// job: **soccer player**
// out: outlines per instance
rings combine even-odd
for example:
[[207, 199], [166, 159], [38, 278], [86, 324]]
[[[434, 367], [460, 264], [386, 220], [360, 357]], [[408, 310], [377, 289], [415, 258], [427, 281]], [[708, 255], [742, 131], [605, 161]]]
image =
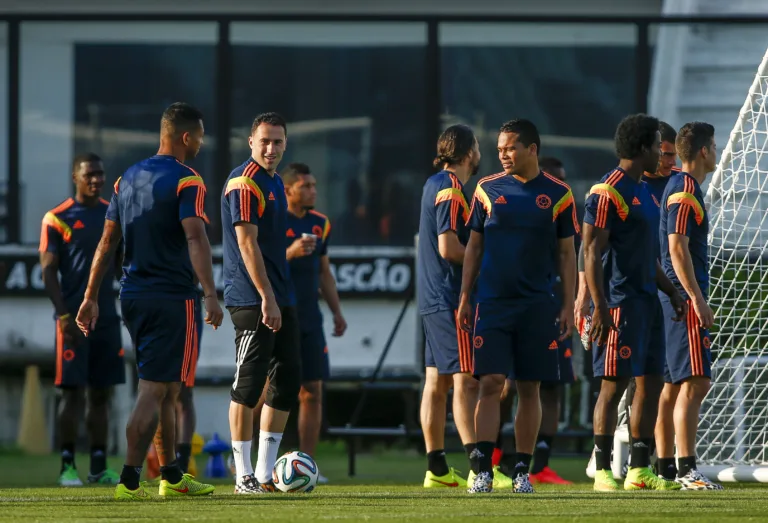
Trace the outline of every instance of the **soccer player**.
[[[75, 462], [75, 445], [86, 395], [88, 399], [86, 421], [91, 445], [89, 483], [116, 484], [119, 478], [117, 473], [107, 468], [106, 455], [109, 405], [112, 387], [125, 382], [125, 369], [121, 337], [121, 327], [112, 285], [106, 285], [98, 296], [103, 320], [87, 339], [77, 327], [73, 317], [83, 300], [91, 264], [103, 229], [108, 202], [99, 197], [105, 181], [104, 167], [101, 159], [92, 152], [75, 156], [72, 168], [72, 177], [75, 187], [75, 197], [66, 199], [43, 217], [39, 249], [43, 282], [54, 308], [56, 327], [56, 368], [55, 383], [60, 393], [58, 423], [61, 442], [61, 464], [59, 484], [63, 486], [83, 486]], [[116, 257], [107, 262], [115, 266]]]
[[[420, 413], [427, 454], [427, 470], [423, 484], [424, 488], [467, 487], [467, 481], [452, 467], [448, 466], [445, 453], [446, 402], [449, 390], [454, 387], [453, 413], [458, 432], [470, 462], [469, 482], [478, 473], [477, 460], [471, 457], [476, 447], [474, 416], [477, 400], [478, 385], [472, 375], [474, 358], [470, 334], [457, 326], [456, 318], [461, 280], [461, 271], [469, 230], [465, 223], [470, 215], [463, 191], [464, 184], [477, 172], [481, 157], [478, 143], [472, 130], [464, 125], [454, 125], [447, 128], [438, 139], [434, 167], [442, 169], [427, 179], [422, 192], [418, 249], [418, 304], [425, 336], [425, 353], [426, 373]], [[511, 487], [510, 479], [498, 472], [496, 477], [497, 489], [505, 479]]]
[[[327, 250], [331, 231], [330, 221], [326, 216], [314, 210], [317, 195], [315, 178], [306, 164], [291, 162], [281, 174], [285, 189], [288, 207], [286, 238], [286, 257], [289, 261], [290, 273], [295, 289], [300, 338], [302, 377], [299, 395], [299, 450], [314, 457], [319, 438], [322, 419], [322, 393], [323, 381], [329, 377], [328, 352], [323, 329], [323, 318], [318, 304], [321, 293], [332, 313], [334, 326], [333, 336], [338, 337], [343, 335], [347, 327], [341, 308], [335, 280], [331, 271]], [[327, 478], [318, 475], [318, 483], [327, 483]]]
[[202, 177], [182, 162], [196, 157], [202, 144], [203, 132], [202, 114], [186, 103], [174, 103], [164, 111], [161, 121], [160, 145], [157, 154], [130, 167], [115, 184], [115, 192], [108, 208], [102, 237], [95, 254], [85, 295], [77, 317], [77, 324], [87, 336], [94, 332], [100, 313], [97, 297], [108, 262], [122, 238], [125, 246], [120, 296], [123, 316], [135, 346], [139, 378], [137, 400], [126, 430], [128, 445], [125, 463], [115, 493], [115, 499], [146, 499], [150, 496], [139, 482], [142, 465], [159, 424], [162, 436], [158, 449], [162, 478], [159, 488], [159, 496], [203, 495], [213, 493], [214, 486], [200, 483], [182, 472], [175, 459], [164, 463], [166, 456], [175, 458], [176, 405], [181, 384], [188, 379], [196, 345], [194, 308], [198, 292], [195, 282], [196, 275], [205, 292], [206, 322], [218, 328], [224, 316], [217, 300], [212, 271], [211, 249], [205, 230], [206, 215], [204, 209], [205, 186]]
[[626, 490], [679, 490], [678, 484], [657, 477], [650, 469], [650, 449], [662, 384], [664, 346], [652, 326], [661, 312], [657, 296], [657, 287], [669, 296], [677, 318], [683, 317], [685, 306], [680, 295], [663, 272], [658, 262], [658, 207], [646, 184], [641, 181], [642, 172], [656, 170], [659, 158], [660, 137], [658, 119], [642, 114], [627, 116], [617, 127], [615, 142], [619, 165], [592, 187], [585, 209], [584, 236], [585, 274], [594, 305], [590, 338], [596, 345], [593, 349], [593, 376], [603, 378], [594, 414], [596, 472], [594, 490], [613, 491], [620, 489], [611, 472], [610, 462], [619, 401], [631, 378], [635, 376], [636, 386], [630, 423], [633, 441], [630, 466], [624, 484]]
[[[235, 329], [236, 357], [236, 372], [232, 388], [229, 416], [236, 475], [235, 494], [256, 494], [275, 491], [272, 473], [287, 419], [297, 400], [301, 384], [300, 336], [293, 285], [291, 281], [285, 246], [288, 211], [284, 183], [276, 171], [287, 145], [287, 130], [285, 120], [276, 113], [265, 113], [256, 117], [252, 125], [249, 141], [251, 157], [232, 171], [225, 184], [222, 196], [225, 302]], [[254, 474], [250, 457], [253, 428], [253, 409], [257, 404], [269, 374], [269, 382], [265, 404], [261, 414], [257, 466]]]
[[[557, 432], [560, 412], [560, 401], [563, 391], [563, 385], [575, 382], [575, 377], [572, 362], [572, 336], [558, 342], [559, 348], [560, 379], [556, 381], [545, 381], [540, 384], [542, 419], [536, 443], [530, 477], [531, 483], [566, 484], [573, 483], [562, 478], [548, 466], [554, 438]], [[494, 466], [504, 462], [503, 469], [514, 468], [514, 455], [503, 456], [503, 420], [510, 413], [515, 393], [514, 377], [510, 374], [507, 378], [501, 400], [501, 420], [499, 433], [493, 455]], [[539, 161], [539, 166], [542, 171], [551, 175], [564, 182], [566, 181], [566, 173], [563, 163], [555, 157], [542, 157]], [[558, 301], [562, 303], [562, 287], [559, 279], [555, 284], [554, 293]]]
[[[521, 119], [507, 122], [501, 127], [498, 139], [498, 153], [504, 172], [479, 180], [475, 191], [470, 218], [471, 232], [465, 255], [459, 309], [460, 326], [469, 332], [474, 319], [475, 374], [480, 376], [479, 400], [476, 412], [477, 450], [480, 470], [469, 489], [471, 493], [492, 491], [492, 453], [499, 426], [499, 399], [508, 371], [514, 372], [519, 401], [515, 423], [516, 461], [514, 472], [514, 492], [533, 493], [529, 477], [529, 469], [541, 421], [540, 381], [559, 381], [558, 342], [570, 336], [573, 324], [573, 295], [576, 283], [576, 263], [574, 236], [578, 230], [574, 198], [568, 185], [549, 174], [540, 171], [538, 160], [540, 145], [539, 133], [532, 122]], [[563, 283], [563, 303], [560, 309], [551, 291], [557, 270]], [[470, 297], [477, 279], [477, 306], [471, 310]]]
[[[667, 122], [659, 121], [659, 129], [661, 140], [659, 161], [655, 171], [644, 171], [642, 178], [656, 202], [660, 202], [664, 190], [672, 173], [679, 172], [676, 163], [675, 141], [677, 133]], [[575, 307], [576, 325], [582, 330], [582, 318], [590, 315], [590, 298], [584, 270], [584, 253], [582, 244], [579, 250], [578, 268], [579, 272], [579, 285]], [[632, 377], [620, 401], [620, 405], [624, 404], [626, 415], [624, 419], [625, 424], [629, 424], [631, 406], [634, 397], [635, 381]], [[652, 339], [659, 340], [664, 343], [664, 332], [663, 318], [656, 316], [651, 327], [653, 331]], [[665, 404], [665, 395], [663, 391], [660, 401], [660, 409]], [[655, 439], [653, 439], [649, 453], [653, 456], [655, 445]], [[630, 460], [628, 455], [624, 470], [625, 474], [628, 469]], [[632, 445], [632, 437], [630, 431], [630, 448]]]
[[682, 172], [671, 179], [663, 194], [660, 225], [662, 266], [665, 273], [688, 302], [688, 312], [684, 322], [670, 321], [674, 311], [669, 300], [662, 298], [666, 333], [668, 378], [664, 388], [673, 409], [666, 408], [667, 403], [662, 403], [657, 426], [668, 427], [673, 423], [678, 455], [677, 479], [675, 478], [674, 453], [671, 435], [663, 431], [657, 431], [659, 472], [667, 479], [674, 479], [686, 490], [722, 490], [722, 486], [711, 481], [696, 469], [695, 441], [701, 404], [709, 389], [711, 374], [711, 353], [709, 331], [714, 322], [714, 315], [707, 302], [709, 279], [708, 247], [707, 240], [709, 222], [700, 185], [716, 167], [716, 147], [713, 126], [702, 121], [684, 124], [677, 135], [676, 150], [682, 161]]

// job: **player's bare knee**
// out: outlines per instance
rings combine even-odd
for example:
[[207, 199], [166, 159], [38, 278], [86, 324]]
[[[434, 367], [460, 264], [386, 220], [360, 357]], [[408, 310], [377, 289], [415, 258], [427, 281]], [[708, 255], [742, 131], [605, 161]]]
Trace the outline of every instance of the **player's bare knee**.
[[454, 394], [460, 390], [467, 394], [472, 394], [476, 395], [479, 389], [479, 381], [470, 374], [466, 373], [458, 373], [453, 375], [452, 380], [454, 390]]
[[710, 385], [710, 379], [702, 377], [693, 377], [684, 383], [681, 389], [689, 401], [694, 401], [701, 402], [709, 391]]
[[501, 398], [502, 391], [504, 390], [504, 375], [485, 375], [480, 378], [479, 391], [479, 397], [481, 398], [494, 397]]
[[539, 399], [540, 382], [536, 381], [517, 381], [516, 385], [517, 389], [517, 393], [521, 401], [529, 401], [534, 400], [538, 401]]
[[503, 386], [501, 391], [500, 398], [500, 402], [503, 404], [511, 404], [517, 391], [515, 381], [510, 379], [505, 378]]
[[600, 401], [607, 402], [613, 409], [617, 408], [623, 394], [629, 383], [629, 378], [623, 378], [607, 379], [603, 378], [601, 381], [601, 386], [598, 400]]
[[88, 410], [99, 409], [107, 407], [110, 401], [112, 393], [112, 388], [90, 388], [87, 393], [88, 399]]
[[563, 387], [557, 383], [553, 385], [549, 382], [542, 382], [539, 389], [540, 400], [543, 408], [556, 408], [559, 402]]
[[312, 381], [310, 382], [304, 382], [301, 386], [299, 397], [299, 401], [302, 403], [320, 403], [322, 399], [322, 381]]

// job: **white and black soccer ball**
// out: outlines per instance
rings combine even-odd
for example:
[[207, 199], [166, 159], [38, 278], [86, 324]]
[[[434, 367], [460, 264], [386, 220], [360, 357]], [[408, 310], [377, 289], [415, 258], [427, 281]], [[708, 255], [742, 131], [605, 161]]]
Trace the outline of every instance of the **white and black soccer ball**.
[[283, 492], [290, 493], [297, 493], [301, 492], [308, 493], [315, 489], [317, 484], [319, 473], [317, 465], [311, 456], [305, 453], [298, 451], [293, 451], [284, 454], [277, 459], [273, 472], [273, 481], [276, 488]]

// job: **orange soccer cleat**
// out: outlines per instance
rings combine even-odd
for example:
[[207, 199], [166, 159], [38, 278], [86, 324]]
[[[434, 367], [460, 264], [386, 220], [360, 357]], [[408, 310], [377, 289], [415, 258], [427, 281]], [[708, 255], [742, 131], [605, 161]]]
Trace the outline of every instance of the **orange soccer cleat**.
[[569, 485], [574, 484], [570, 481], [566, 480], [562, 478], [553, 470], [549, 466], [545, 466], [541, 472], [534, 474], [530, 474], [531, 483], [546, 484], [550, 484]]

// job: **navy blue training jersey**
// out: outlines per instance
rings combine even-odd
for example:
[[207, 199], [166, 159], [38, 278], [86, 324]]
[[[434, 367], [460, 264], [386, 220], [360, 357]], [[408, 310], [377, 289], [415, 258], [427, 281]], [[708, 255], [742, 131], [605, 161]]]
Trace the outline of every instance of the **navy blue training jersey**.
[[708, 249], [707, 241], [709, 224], [702, 191], [699, 184], [694, 177], [682, 171], [680, 174], [672, 176], [662, 198], [661, 220], [660, 225], [662, 264], [665, 273], [675, 286], [686, 299], [690, 298], [685, 291], [674, 270], [669, 249], [669, 243], [668, 234], [680, 234], [689, 237], [689, 250], [693, 265], [696, 280], [704, 296], [708, 296], [709, 274]]
[[304, 234], [313, 234], [316, 238], [316, 248], [311, 254], [292, 259], [289, 263], [291, 280], [295, 290], [297, 310], [300, 330], [304, 332], [315, 332], [322, 329], [322, 317], [319, 304], [320, 270], [320, 258], [327, 255], [327, 250], [331, 228], [329, 219], [324, 215], [311, 209], [301, 218], [288, 211], [287, 222], [288, 227], [285, 234], [286, 241], [285, 245], [286, 249]]
[[[72, 198], [69, 198], [44, 215], [42, 223], [39, 251], [53, 253], [58, 257], [58, 270], [61, 277], [61, 289], [63, 299], [69, 313], [75, 315], [82, 303], [89, 278], [92, 261], [102, 235], [106, 214], [109, 203], [101, 198], [95, 206], [82, 205]], [[98, 300], [101, 317], [116, 317], [117, 313], [114, 292], [112, 287], [114, 263], [110, 259], [109, 268], [100, 290]]]
[[169, 155], [155, 155], [130, 167], [115, 184], [115, 191], [107, 213], [107, 219], [119, 223], [123, 234], [125, 249], [121, 282], [121, 299], [194, 299], [199, 295], [195, 281], [195, 275], [190, 258], [187, 241], [181, 222], [186, 218], [198, 217], [209, 223], [204, 210], [205, 187], [202, 177], [191, 168]]
[[461, 286], [462, 266], [451, 263], [440, 255], [438, 245], [438, 237], [449, 230], [456, 233], [461, 244], [466, 245], [469, 235], [469, 228], [465, 225], [470, 213], [463, 191], [463, 184], [452, 172], [444, 170], [430, 177], [425, 183], [422, 195], [418, 247], [418, 290], [419, 312], [424, 315], [443, 310], [455, 310], [458, 306], [458, 300]]
[[553, 297], [553, 285], [557, 276], [558, 240], [574, 236], [579, 230], [574, 199], [571, 189], [567, 184], [542, 171], [538, 176], [527, 182], [515, 176], [502, 173], [486, 177], [478, 182], [473, 199], [470, 220], [471, 230], [484, 234], [484, 252], [477, 284], [477, 299], [478, 303], [497, 302], [532, 302]]
[[600, 182], [592, 187], [586, 204], [584, 221], [596, 227], [610, 231], [607, 255], [603, 255], [604, 283], [609, 307], [617, 307], [625, 300], [641, 296], [657, 296], [656, 277], [656, 266], [659, 250], [658, 232], [659, 226], [659, 208], [646, 183], [633, 180], [621, 168], [617, 168], [603, 177]]
[[659, 206], [661, 205], [662, 197], [667, 184], [674, 175], [679, 174], [680, 170], [678, 167], [673, 167], [670, 175], [666, 176], [655, 174], [649, 175], [651, 174], [645, 173], [640, 180], [648, 184], [648, 188]]
[[223, 186], [222, 199], [224, 298], [225, 306], [254, 306], [260, 304], [262, 300], [246, 269], [237, 241], [235, 225], [241, 222], [252, 223], [258, 227], [257, 243], [264, 261], [267, 276], [279, 306], [295, 305], [295, 298], [286, 255], [285, 236], [287, 229], [287, 203], [282, 180], [276, 172], [272, 177], [250, 157], [246, 162], [234, 169]]

